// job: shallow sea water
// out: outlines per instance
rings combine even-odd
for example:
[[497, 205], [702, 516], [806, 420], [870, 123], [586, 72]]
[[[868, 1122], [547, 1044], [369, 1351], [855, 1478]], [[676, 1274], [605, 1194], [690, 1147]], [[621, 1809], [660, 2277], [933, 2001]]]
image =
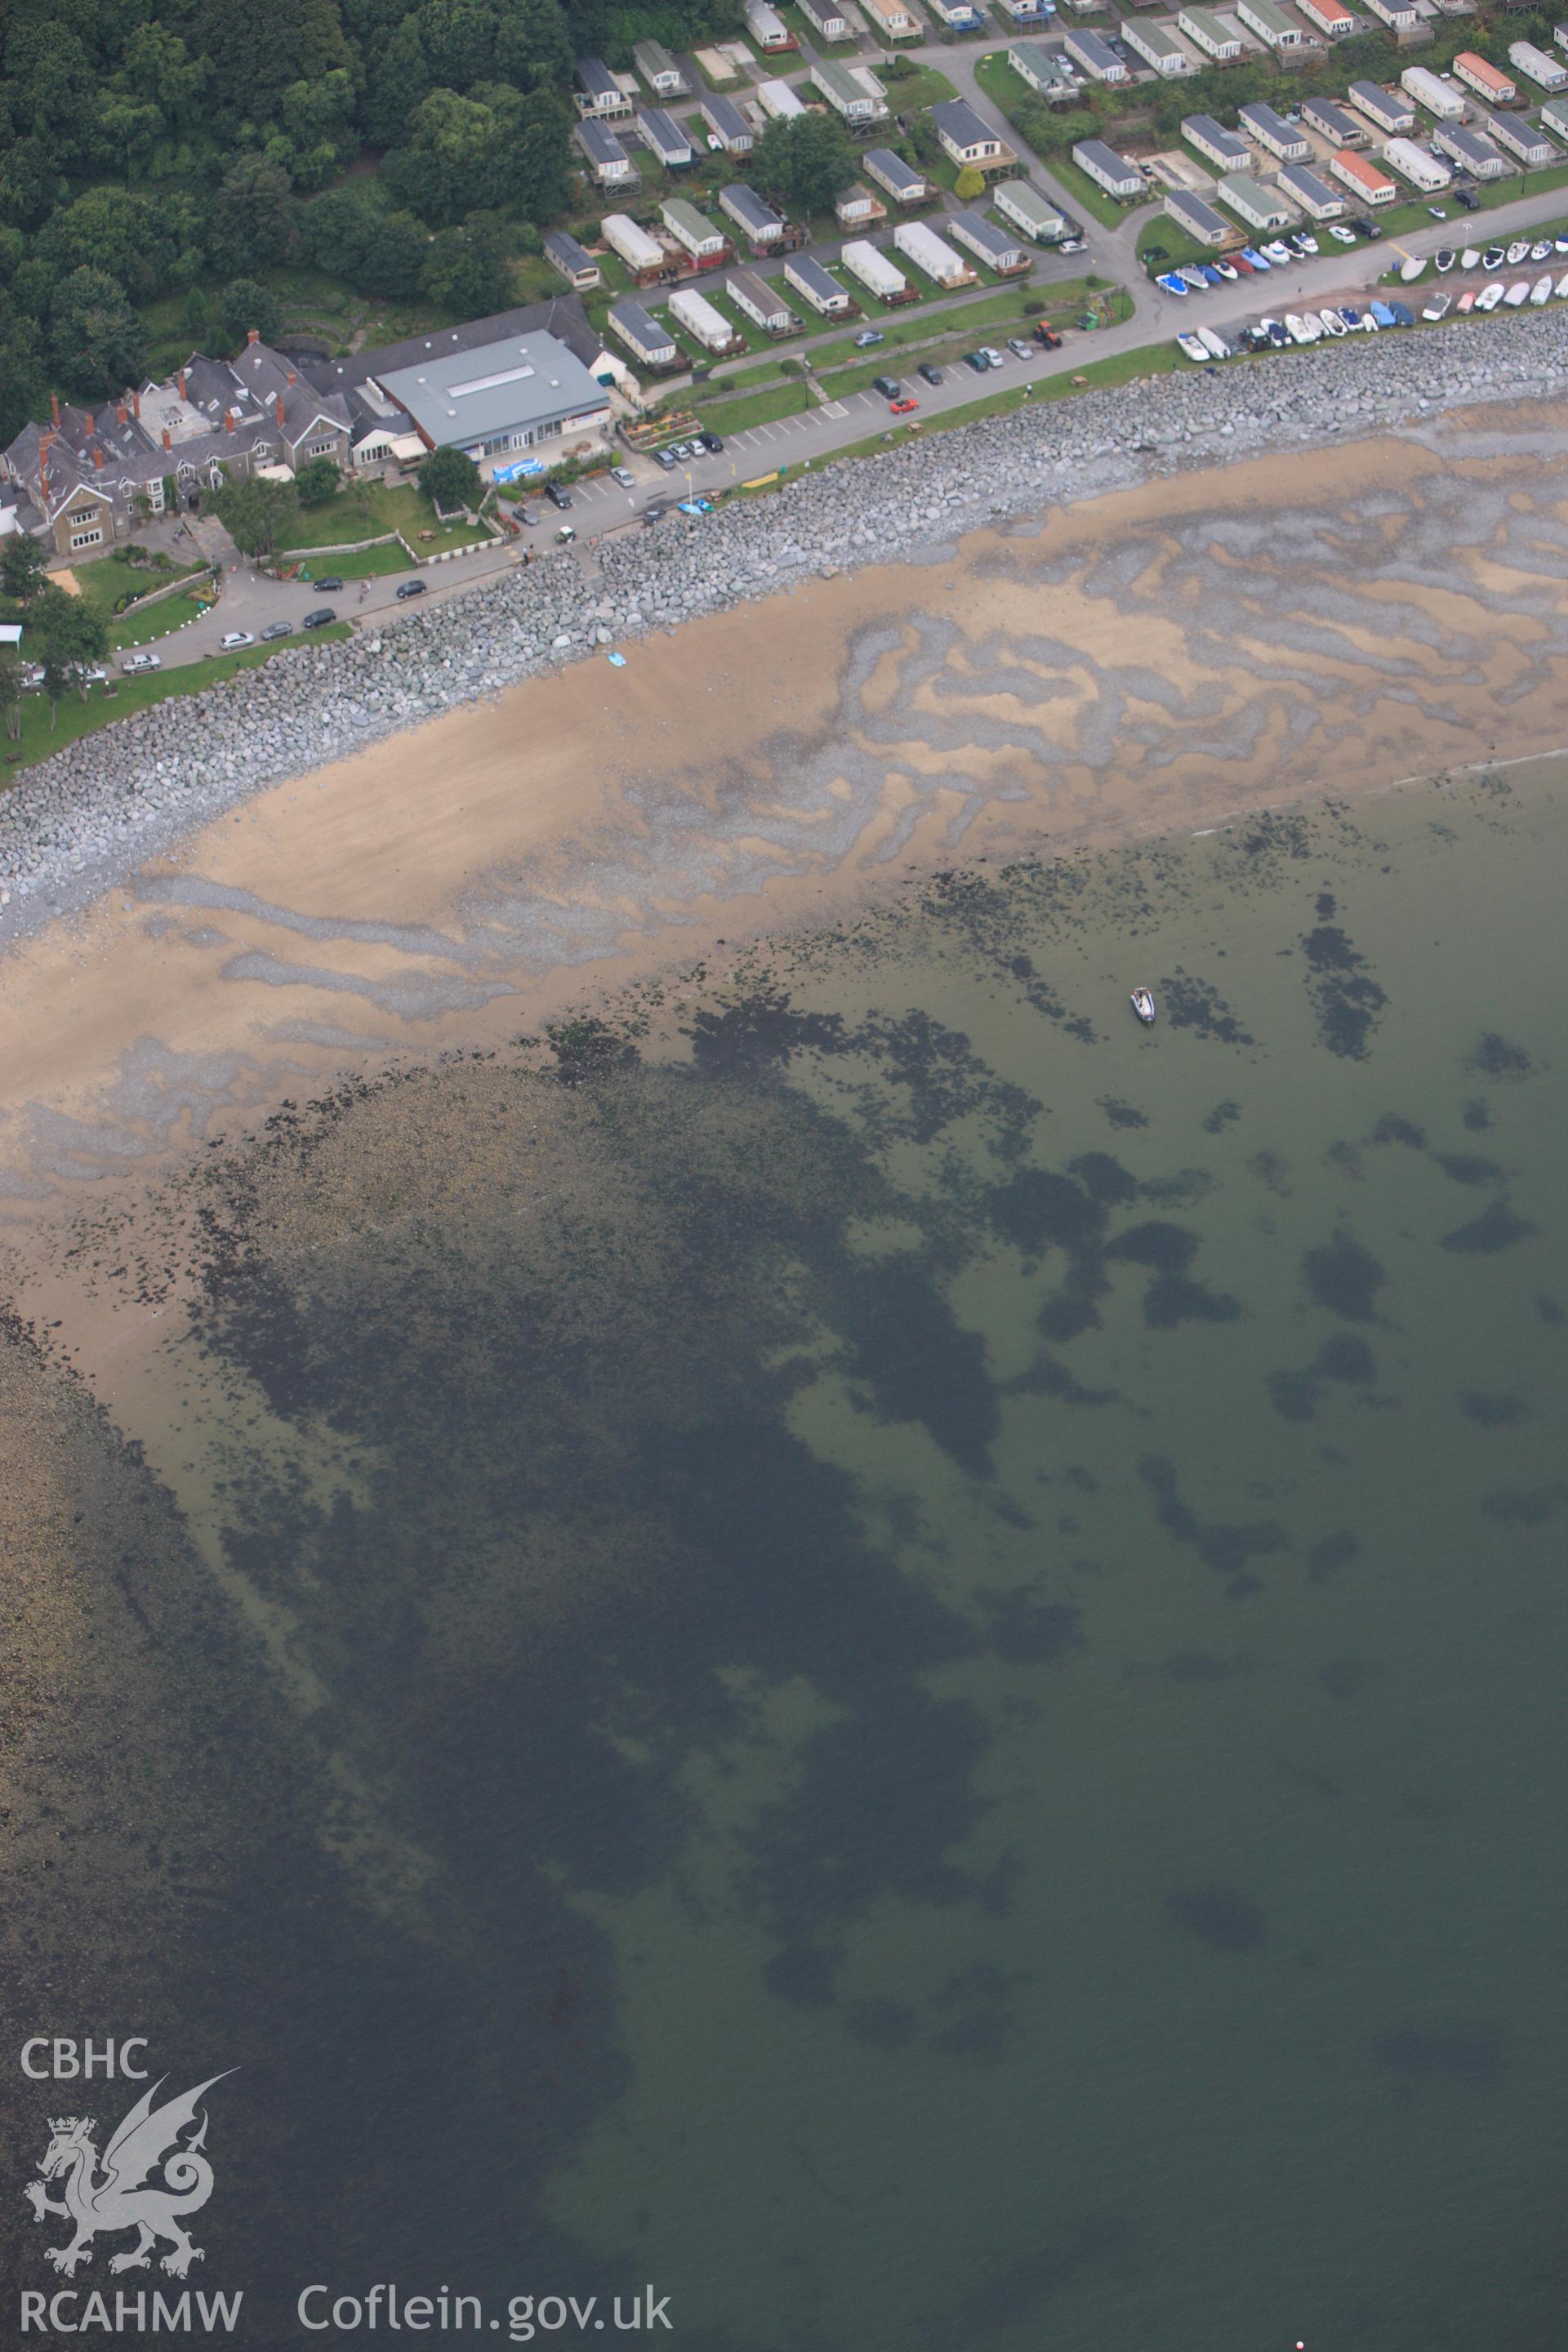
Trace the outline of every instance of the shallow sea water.
[[[169, 1636], [163, 1665], [186, 1694], [207, 1675], [230, 1770], [174, 1975], [153, 1906], [118, 1961], [189, 2047], [243, 2058], [205, 2284], [246, 2283], [258, 2342], [297, 2344], [292, 2299], [308, 2278], [485, 2294], [668, 2293], [676, 2341], [704, 2352], [1329, 2352], [1542, 2351], [1561, 2341], [1565, 2013], [1563, 1355], [1568, 1340], [1558, 967], [1564, 777], [1550, 764], [1070, 864], [956, 871], [845, 933], [768, 948], [516, 1047], [297, 1109], [184, 1185], [203, 1221], [192, 1389], [224, 1563], [312, 1683], [287, 1696], [223, 1609]], [[1152, 1034], [1127, 1009], [1136, 981], [1161, 998]]]

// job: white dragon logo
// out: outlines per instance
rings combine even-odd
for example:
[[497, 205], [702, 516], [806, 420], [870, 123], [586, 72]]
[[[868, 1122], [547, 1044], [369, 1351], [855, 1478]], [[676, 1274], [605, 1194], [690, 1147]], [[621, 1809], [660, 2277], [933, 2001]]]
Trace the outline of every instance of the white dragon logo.
[[[155, 2244], [165, 2240], [173, 2249], [160, 2263], [164, 2273], [184, 2277], [192, 2262], [205, 2259], [182, 2225], [182, 2218], [201, 2209], [212, 2193], [215, 2174], [203, 2150], [208, 2124], [204, 2112], [195, 2137], [182, 2146], [178, 2136], [196, 2120], [200, 2100], [221, 2074], [154, 2109], [153, 2103], [164, 2077], [151, 2086], [121, 2121], [103, 2154], [101, 2175], [92, 2117], [50, 2118], [51, 2139], [38, 2168], [40, 2178], [26, 2184], [23, 2192], [39, 2223], [49, 2214], [72, 2221], [76, 2232], [70, 2243], [47, 2249], [46, 2259], [68, 2277], [90, 2259], [93, 2237], [136, 2229], [137, 2244], [110, 2259], [111, 2273], [147, 2267]], [[63, 2200], [54, 2202], [46, 2196], [45, 2182], [63, 2180]], [[149, 2177], [161, 2169], [162, 2180], [151, 2182]]]

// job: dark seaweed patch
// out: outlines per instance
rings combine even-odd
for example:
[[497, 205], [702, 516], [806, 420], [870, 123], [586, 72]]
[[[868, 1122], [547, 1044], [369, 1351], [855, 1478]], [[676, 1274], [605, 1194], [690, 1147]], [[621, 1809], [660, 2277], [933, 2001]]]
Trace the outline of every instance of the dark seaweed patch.
[[1463, 1122], [1467, 1129], [1475, 1132], [1485, 1131], [1492, 1125], [1492, 1115], [1490, 1107], [1482, 1099], [1471, 1099], [1465, 1104], [1462, 1114]]
[[637, 1048], [624, 1032], [599, 1017], [584, 1015], [549, 1027], [545, 1034], [555, 1061], [555, 1076], [565, 1085], [581, 1086], [626, 1069], [637, 1063]]
[[1235, 1954], [1262, 1949], [1268, 1941], [1265, 1916], [1258, 1906], [1237, 1891], [1217, 1883], [1165, 1896], [1165, 1909], [1174, 1923], [1216, 1951]]
[[1168, 1024], [1174, 1029], [1189, 1029], [1200, 1037], [1233, 1045], [1247, 1045], [1255, 1043], [1214, 985], [1178, 968], [1174, 975], [1163, 978], [1159, 982], [1162, 1008]]
[[826, 2007], [832, 2004], [839, 1957], [828, 1948], [792, 1942], [769, 1957], [763, 1967], [763, 1978], [769, 1990], [781, 1999], [801, 2007]]
[[1009, 1664], [1052, 1663], [1086, 1647], [1080, 1610], [1073, 1603], [1042, 1601], [1023, 1591], [976, 1591], [976, 1601], [985, 1614], [987, 1643], [999, 1658]]
[[1221, 1323], [1236, 1320], [1241, 1314], [1240, 1301], [1228, 1294], [1215, 1291], [1185, 1276], [1162, 1276], [1150, 1285], [1144, 1296], [1142, 1309], [1145, 1323], [1152, 1328], [1170, 1328], [1193, 1321]]
[[988, 1210], [994, 1228], [1006, 1240], [1032, 1255], [1049, 1245], [1074, 1252], [1098, 1244], [1106, 1221], [1106, 1208], [1081, 1184], [1054, 1171], [1026, 1170], [989, 1194]]
[[1321, 1581], [1355, 1559], [1361, 1549], [1359, 1538], [1351, 1530], [1342, 1529], [1324, 1538], [1312, 1548], [1308, 1556], [1309, 1575], [1313, 1581]]
[[918, 2022], [912, 2011], [890, 2000], [862, 2000], [846, 2004], [843, 2020], [850, 2032], [858, 2040], [879, 2049], [892, 2051], [906, 2048], [914, 2039]]
[[1522, 1078], [1530, 1073], [1532, 1066], [1528, 1053], [1493, 1031], [1483, 1034], [1465, 1064], [1468, 1068], [1492, 1078], [1502, 1079]]
[[763, 990], [718, 1012], [699, 1012], [687, 1033], [691, 1040], [693, 1066], [700, 1076], [712, 1079], [758, 1076], [764, 1072], [780, 1070], [795, 1054], [806, 1050], [838, 1055], [847, 1049], [844, 1024], [838, 1014], [796, 1013], [782, 992]]
[[1502, 2037], [1493, 2029], [1435, 2031], [1408, 2026], [1380, 2037], [1374, 2046], [1380, 2063], [1403, 2075], [1449, 2079], [1480, 2087], [1500, 2081], [1506, 2063]]
[[890, 1419], [918, 1421], [952, 1457], [976, 1477], [989, 1475], [989, 1447], [1000, 1424], [998, 1406], [986, 1374], [984, 1336], [960, 1326], [950, 1306], [921, 1266], [903, 1257], [871, 1266], [839, 1257], [836, 1285], [837, 1315], [849, 1348], [853, 1371], [869, 1383], [879, 1411]]
[[1151, 1221], [1125, 1230], [1106, 1245], [1107, 1257], [1128, 1260], [1161, 1274], [1178, 1274], [1187, 1269], [1201, 1245], [1199, 1235], [1166, 1221]]
[[1497, 1490], [1483, 1496], [1479, 1507], [1483, 1514], [1501, 1525], [1521, 1528], [1535, 1528], [1548, 1523], [1568, 1502], [1568, 1485], [1560, 1481], [1531, 1489]]
[[1099, 1105], [1112, 1126], [1120, 1129], [1142, 1129], [1149, 1124], [1147, 1115], [1136, 1108], [1116, 1097], [1099, 1097]]
[[1078, 1156], [1068, 1163], [1069, 1173], [1079, 1181], [1092, 1198], [1109, 1207], [1131, 1203], [1138, 1195], [1138, 1181], [1112, 1155], [1097, 1150]]
[[1500, 1181], [1504, 1171], [1498, 1164], [1485, 1158], [1468, 1154], [1439, 1154], [1435, 1155], [1437, 1167], [1452, 1181], [1464, 1186], [1476, 1186], [1490, 1181]]
[[1301, 1261], [1304, 1278], [1316, 1302], [1328, 1311], [1352, 1321], [1375, 1320], [1377, 1293], [1388, 1277], [1375, 1258], [1342, 1228], [1330, 1244], [1305, 1251]]
[[886, 1078], [904, 1092], [907, 1108], [898, 1129], [916, 1143], [930, 1143], [952, 1123], [978, 1112], [987, 1113], [1005, 1133], [1022, 1134], [1038, 1113], [1039, 1106], [1022, 1087], [996, 1077], [963, 1033], [949, 1028], [922, 1009], [918, 1007], [898, 1017], [880, 1013], [870, 1013], [847, 1041], [854, 1050], [876, 1055]]
[[1258, 1178], [1277, 1198], [1290, 1198], [1292, 1189], [1289, 1181], [1290, 1171], [1289, 1164], [1280, 1153], [1271, 1149], [1265, 1149], [1253, 1155], [1247, 1163], [1248, 1170]]
[[1426, 1144], [1426, 1131], [1396, 1112], [1387, 1112], [1382, 1115], [1372, 1131], [1370, 1141], [1375, 1145], [1399, 1144], [1416, 1150], [1425, 1150]]
[[1494, 1201], [1480, 1216], [1442, 1236], [1440, 1246], [1455, 1254], [1494, 1255], [1513, 1246], [1533, 1234], [1537, 1228], [1520, 1217], [1503, 1201]]
[[1227, 1099], [1218, 1104], [1206, 1115], [1202, 1123], [1205, 1130], [1212, 1135], [1217, 1135], [1241, 1117], [1240, 1106], [1234, 1100]]
[[1144, 1455], [1138, 1465], [1140, 1475], [1157, 1498], [1156, 1515], [1161, 1525], [1179, 1542], [1193, 1547], [1205, 1562], [1226, 1580], [1230, 1597], [1240, 1598], [1261, 1588], [1247, 1564], [1255, 1557], [1266, 1557], [1286, 1548], [1288, 1538], [1278, 1522], [1205, 1523], [1181, 1500], [1174, 1466], [1164, 1456]]
[[1350, 1658], [1328, 1661], [1319, 1669], [1318, 1681], [1331, 1697], [1341, 1703], [1352, 1699], [1384, 1676], [1386, 1670], [1379, 1662]]
[[1307, 987], [1321, 1041], [1331, 1052], [1347, 1058], [1366, 1059], [1372, 1033], [1388, 1000], [1384, 990], [1371, 975], [1369, 968], [1342, 929], [1324, 923], [1302, 938], [1301, 944], [1308, 969]]
[[1018, 2030], [1012, 2020], [1003, 2011], [982, 2011], [948, 2027], [932, 2037], [932, 2047], [942, 2054], [988, 2065], [999, 2065]]
[[1331, 1381], [1345, 1385], [1367, 1385], [1375, 1378], [1376, 1361], [1367, 1343], [1352, 1334], [1337, 1334], [1325, 1343], [1310, 1364], [1301, 1370], [1285, 1369], [1268, 1374], [1267, 1388], [1273, 1408], [1288, 1420], [1304, 1421], [1312, 1419], [1323, 1383]]
[[1529, 1417], [1530, 1409], [1524, 1400], [1513, 1394], [1461, 1391], [1458, 1395], [1459, 1409], [1469, 1419], [1483, 1428], [1512, 1427]]
[[1547, 1327], [1560, 1327], [1564, 1320], [1564, 1311], [1561, 1305], [1551, 1294], [1537, 1294], [1536, 1307], [1539, 1319]]
[[1122, 1402], [1121, 1392], [1114, 1389], [1093, 1389], [1079, 1382], [1065, 1365], [1047, 1354], [1037, 1355], [1027, 1370], [1001, 1384], [998, 1392], [1003, 1395], [1022, 1394], [1049, 1395], [1070, 1404], [1099, 1408]]

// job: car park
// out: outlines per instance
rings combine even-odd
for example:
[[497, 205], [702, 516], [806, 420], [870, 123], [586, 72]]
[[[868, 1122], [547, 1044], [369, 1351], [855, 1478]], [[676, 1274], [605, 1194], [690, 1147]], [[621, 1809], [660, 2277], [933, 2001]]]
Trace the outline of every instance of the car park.
[[238, 650], [255, 644], [253, 634], [240, 629], [226, 633], [220, 640], [220, 650], [227, 652]]
[[293, 625], [287, 621], [281, 620], [269, 625], [260, 632], [260, 640], [264, 643], [275, 642], [293, 634]]
[[329, 575], [311, 583], [315, 593], [342, 593], [344, 586], [343, 579], [335, 575]]
[[401, 583], [395, 593], [398, 601], [406, 601], [423, 595], [426, 591], [427, 584], [424, 580], [417, 579]]
[[140, 650], [128, 656], [120, 664], [123, 674], [133, 675], [161, 669], [162, 666], [161, 656], [153, 653]]
[[544, 495], [551, 504], [560, 510], [569, 510], [573, 504], [571, 496], [556, 483], [552, 481], [545, 483]]
[[883, 344], [885, 338], [881, 331], [872, 329], [867, 329], [856, 334], [854, 338], [854, 347], [858, 349], [868, 349]]
[[934, 387], [941, 384], [943, 379], [941, 371], [930, 363], [920, 363], [917, 368], [916, 373], [927, 384]]
[[611, 468], [612, 478], [620, 486], [629, 490], [635, 488], [635, 478], [626, 467], [616, 466]]
[[304, 629], [313, 629], [331, 625], [336, 620], [335, 610], [330, 606], [321, 606], [305, 614], [301, 625]]

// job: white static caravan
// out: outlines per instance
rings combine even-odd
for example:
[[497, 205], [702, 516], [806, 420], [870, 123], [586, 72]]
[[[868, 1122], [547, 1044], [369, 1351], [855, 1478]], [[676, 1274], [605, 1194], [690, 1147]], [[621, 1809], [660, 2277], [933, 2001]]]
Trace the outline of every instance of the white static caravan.
[[893, 249], [945, 289], [977, 283], [977, 273], [972, 266], [923, 221], [901, 221], [893, 228]]
[[680, 288], [671, 294], [667, 306], [671, 318], [708, 352], [721, 355], [739, 346], [742, 340], [732, 326], [704, 295], [693, 289]]
[[605, 215], [601, 223], [602, 238], [637, 278], [642, 278], [662, 270], [666, 265], [665, 250], [658, 242], [628, 216], [617, 213]]
[[1520, 74], [1551, 94], [1568, 89], [1568, 67], [1550, 57], [1528, 42], [1521, 41], [1510, 44], [1508, 52], [1510, 61]]
[[1348, 208], [1344, 197], [1324, 181], [1315, 170], [1300, 164], [1289, 164], [1278, 174], [1281, 189], [1314, 221], [1324, 222], [1340, 219]]
[[1272, 230], [1287, 226], [1292, 217], [1292, 206], [1263, 187], [1250, 174], [1237, 173], [1224, 175], [1216, 184], [1216, 195], [1256, 231]]
[[790, 256], [784, 264], [784, 279], [811, 309], [822, 316], [831, 318], [847, 315], [855, 307], [848, 291], [832, 277], [822, 264], [807, 254]]
[[1198, 70], [1197, 61], [1174, 33], [1162, 24], [1141, 24], [1130, 19], [1120, 24], [1119, 37], [1157, 74], [1165, 79], [1182, 78]]
[[1250, 149], [1243, 139], [1208, 115], [1197, 114], [1184, 118], [1180, 126], [1183, 137], [1218, 171], [1246, 169], [1251, 162]]
[[749, 120], [732, 100], [717, 93], [709, 93], [701, 102], [700, 112], [710, 138], [717, 138], [726, 154], [738, 157], [750, 154], [755, 147], [756, 134]]
[[1073, 161], [1099, 185], [1108, 193], [1121, 199], [1131, 199], [1142, 194], [1144, 188], [1143, 176], [1138, 167], [1098, 139], [1087, 139], [1074, 143], [1071, 152]]
[[1518, 99], [1517, 84], [1477, 52], [1464, 51], [1456, 55], [1453, 63], [1454, 75], [1490, 105], [1512, 105]]
[[742, 183], [734, 183], [721, 190], [719, 198], [720, 208], [741, 228], [753, 247], [770, 247], [777, 245], [784, 236], [784, 219], [753, 190]]
[[1057, 205], [1025, 180], [1003, 182], [993, 189], [991, 200], [995, 211], [1031, 239], [1048, 245], [1058, 243], [1067, 236], [1067, 219]]
[[1403, 93], [1392, 93], [1380, 85], [1366, 79], [1351, 82], [1347, 93], [1350, 102], [1385, 136], [1399, 135], [1414, 129], [1416, 118], [1415, 107]]
[[828, 41], [843, 41], [854, 37], [854, 28], [843, 8], [834, 0], [796, 0], [801, 11], [816, 37]]
[[1298, 126], [1289, 122], [1270, 106], [1263, 102], [1250, 102], [1238, 108], [1238, 123], [1248, 136], [1281, 162], [1306, 162], [1312, 152], [1310, 143]]
[[781, 79], [767, 79], [758, 85], [756, 94], [759, 104], [771, 120], [790, 120], [804, 115], [806, 110], [805, 104], [789, 84]]
[[754, 324], [774, 337], [787, 334], [800, 324], [779, 290], [748, 269], [732, 271], [726, 280], [726, 290], [732, 303]]
[[1512, 167], [1499, 147], [1479, 131], [1465, 124], [1440, 125], [1434, 136], [1434, 143], [1439, 151], [1479, 181], [1497, 180], [1506, 176]]
[[1531, 124], [1526, 116], [1501, 114], [1490, 117], [1482, 114], [1479, 119], [1479, 127], [1526, 168], [1536, 169], [1550, 165], [1561, 160], [1560, 152], [1543, 131]]
[[867, 150], [859, 159], [867, 176], [899, 205], [905, 206], [927, 202], [934, 192], [931, 184], [921, 172], [907, 163], [894, 150], [877, 146]]
[[984, 215], [962, 214], [947, 216], [944, 223], [947, 233], [1002, 278], [1022, 274], [1032, 268], [1032, 257], [1015, 231], [1008, 231]]
[[618, 138], [604, 124], [588, 116], [577, 124], [573, 136], [587, 163], [596, 185], [605, 188], [639, 184], [640, 177], [636, 165]]
[[1452, 169], [1407, 139], [1396, 138], [1384, 143], [1381, 151], [1383, 158], [1392, 170], [1424, 194], [1433, 194], [1449, 185], [1453, 177]]
[[903, 272], [883, 253], [865, 239], [849, 240], [843, 247], [840, 257], [842, 265], [864, 287], [884, 303], [893, 303], [909, 298], [913, 290]]
[[1243, 45], [1238, 36], [1225, 24], [1215, 13], [1200, 5], [1182, 8], [1175, 20], [1178, 31], [1192, 41], [1207, 58], [1219, 62], [1227, 62], [1241, 57]]
[[763, 53], [774, 53], [794, 48], [796, 45], [787, 25], [767, 0], [745, 0], [744, 13], [747, 31]]
[[1127, 66], [1100, 35], [1087, 27], [1068, 29], [1063, 45], [1067, 53], [1082, 70], [1102, 85], [1112, 86], [1126, 82], [1129, 77]]
[[657, 369], [673, 367], [679, 360], [679, 347], [667, 328], [654, 319], [641, 304], [625, 298], [612, 304], [608, 315], [610, 329], [644, 365]]
[[692, 163], [694, 152], [688, 134], [672, 115], [664, 109], [649, 108], [637, 114], [637, 123], [646, 145], [667, 169], [681, 169]]
[[602, 282], [602, 274], [598, 264], [576, 239], [564, 231], [554, 230], [545, 233], [542, 241], [544, 257], [574, 292], [582, 293], [598, 289]]
[[1406, 95], [1441, 121], [1456, 121], [1464, 119], [1465, 100], [1462, 93], [1425, 67], [1414, 66], [1401, 72], [1400, 83]]
[[1197, 242], [1212, 247], [1220, 247], [1236, 236], [1235, 227], [1203, 199], [1185, 189], [1167, 189], [1163, 199], [1163, 208], [1166, 215]]
[[1280, 52], [1305, 47], [1310, 38], [1304, 28], [1272, 0], [1239, 0], [1236, 11], [1238, 21], [1269, 47]]
[[1399, 194], [1396, 184], [1369, 162], [1365, 156], [1347, 149], [1338, 151], [1330, 161], [1329, 171], [1345, 185], [1359, 203], [1370, 207], [1375, 207], [1394, 202]]
[[721, 229], [684, 198], [673, 198], [661, 205], [661, 215], [666, 226], [689, 255], [695, 260], [711, 262], [724, 257], [729, 249], [729, 240]]

